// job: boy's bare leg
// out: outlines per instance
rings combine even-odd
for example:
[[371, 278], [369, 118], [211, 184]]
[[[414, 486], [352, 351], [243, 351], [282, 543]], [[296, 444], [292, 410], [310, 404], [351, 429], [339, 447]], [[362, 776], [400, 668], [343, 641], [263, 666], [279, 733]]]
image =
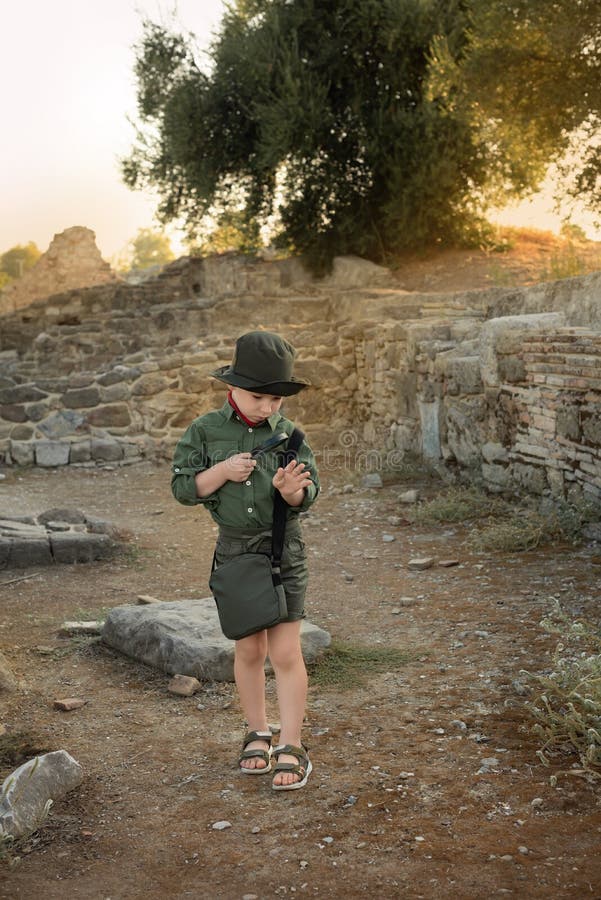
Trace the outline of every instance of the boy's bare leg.
[[[265, 701], [265, 672], [264, 668], [267, 651], [267, 633], [263, 631], [243, 639], [236, 641], [234, 665], [234, 672], [241, 705], [247, 719], [249, 731], [268, 731]], [[265, 760], [258, 758], [252, 758], [241, 761], [240, 766], [249, 769], [266, 767]], [[246, 749], [267, 749], [267, 743], [263, 741], [253, 741], [247, 745]]]
[[[280, 744], [291, 744], [297, 747], [301, 747], [301, 731], [306, 707], [307, 689], [307, 674], [301, 650], [300, 639], [300, 621], [282, 623], [267, 630], [268, 654], [275, 673], [281, 724]], [[277, 774], [274, 778], [274, 784], [279, 785], [291, 784], [301, 780], [297, 774], [286, 772]], [[278, 758], [280, 762], [287, 762], [298, 764], [298, 758], [282, 753]]]

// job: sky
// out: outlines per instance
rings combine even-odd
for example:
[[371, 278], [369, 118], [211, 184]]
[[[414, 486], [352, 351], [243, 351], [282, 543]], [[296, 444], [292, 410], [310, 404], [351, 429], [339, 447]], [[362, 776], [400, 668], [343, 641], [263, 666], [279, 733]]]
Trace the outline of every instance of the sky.
[[[2, 136], [0, 144], [0, 252], [32, 240], [45, 252], [54, 234], [76, 224], [92, 228], [103, 257], [108, 260], [123, 251], [139, 229], [157, 227], [153, 217], [157, 198], [128, 189], [120, 180], [118, 159], [128, 155], [135, 137], [128, 117], [135, 119], [134, 45], [141, 39], [143, 17], [166, 23], [173, 11], [184, 29], [194, 32], [198, 46], [206, 46], [219, 25], [225, 4], [218, 0], [40, 0], [2, 3], [2, 48], [0, 52], [0, 84], [2, 88]], [[509, 208], [495, 217], [501, 223], [559, 230], [562, 217], [552, 213], [552, 202], [549, 191], [530, 202]], [[591, 220], [579, 215], [574, 218], [592, 238], [601, 239], [601, 231], [593, 231]], [[181, 250], [174, 232], [174, 250]]]
[[134, 118], [136, 109], [133, 47], [142, 37], [142, 18], [166, 23], [173, 8], [184, 28], [195, 33], [198, 46], [207, 45], [225, 9], [221, 0], [84, 0], [5, 0], [1, 5], [2, 46], [0, 56], [2, 131], [0, 150], [0, 253], [17, 244], [33, 241], [45, 252], [54, 234], [76, 224], [91, 228], [105, 260], [122, 250], [141, 228], [156, 227], [153, 215], [156, 203], [151, 196], [129, 190], [120, 180], [118, 159], [129, 154], [135, 135], [127, 117]]

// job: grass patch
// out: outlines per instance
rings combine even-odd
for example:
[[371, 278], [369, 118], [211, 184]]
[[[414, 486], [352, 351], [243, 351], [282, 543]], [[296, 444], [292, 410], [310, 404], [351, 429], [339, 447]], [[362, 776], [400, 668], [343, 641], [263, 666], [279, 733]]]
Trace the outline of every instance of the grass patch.
[[414, 658], [412, 654], [399, 648], [362, 645], [334, 641], [325, 653], [310, 669], [311, 684], [321, 687], [351, 688], [364, 684], [368, 677], [376, 673], [387, 672], [401, 667]]
[[582, 530], [587, 523], [598, 519], [599, 511], [589, 503], [578, 507], [570, 505], [564, 500], [556, 500], [542, 511], [524, 507], [512, 507], [506, 505], [504, 514], [501, 507], [499, 511], [500, 517], [496, 519], [490, 518], [486, 525], [472, 529], [468, 538], [468, 542], [472, 549], [481, 552], [499, 551], [504, 552], [518, 552], [532, 550], [542, 545], [560, 541], [565, 541], [575, 544], [580, 540]]
[[414, 521], [423, 524], [430, 524], [460, 522], [483, 518], [487, 516], [505, 514], [509, 508], [507, 503], [496, 497], [491, 497], [477, 488], [452, 487], [434, 498], [419, 505], [413, 512]]
[[[540, 624], [547, 632], [557, 634], [560, 639], [555, 648], [551, 672], [542, 674], [523, 672], [532, 683], [537, 696], [525, 705], [536, 721], [532, 729], [544, 742], [536, 754], [546, 767], [558, 756], [579, 758], [579, 765], [563, 771], [562, 774], [585, 775], [601, 778], [601, 630], [588, 622], [570, 619], [555, 599], [553, 609]], [[558, 779], [554, 774], [551, 778], [553, 785]]]

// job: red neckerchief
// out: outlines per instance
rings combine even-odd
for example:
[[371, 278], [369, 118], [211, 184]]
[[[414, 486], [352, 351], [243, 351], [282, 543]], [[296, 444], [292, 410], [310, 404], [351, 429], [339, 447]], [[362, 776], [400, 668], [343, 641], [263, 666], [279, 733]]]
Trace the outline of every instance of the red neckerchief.
[[233, 398], [231, 390], [228, 393], [228, 401], [230, 405], [233, 409], [236, 414], [243, 422], [252, 427], [256, 427], [260, 425], [267, 420], [262, 419], [257, 422], [254, 422], [248, 419], [240, 410], [236, 404]]

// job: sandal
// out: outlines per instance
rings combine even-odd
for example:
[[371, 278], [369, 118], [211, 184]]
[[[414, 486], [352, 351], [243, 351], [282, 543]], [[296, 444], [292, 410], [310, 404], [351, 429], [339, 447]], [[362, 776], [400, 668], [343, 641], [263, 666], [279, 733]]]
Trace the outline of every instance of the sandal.
[[[271, 762], [272, 748], [271, 743], [272, 739], [272, 735], [271, 731], [251, 731], [246, 734], [243, 740], [241, 753], [238, 760], [239, 769], [241, 773], [249, 775], [262, 775], [270, 772], [272, 767]], [[259, 758], [265, 760], [265, 766], [250, 768], [239, 765], [244, 759]], [[269, 745], [267, 751], [257, 748], [246, 750], [248, 744], [255, 741], [263, 741]]]
[[[274, 768], [274, 776], [279, 773], [292, 773], [298, 775], [301, 780], [288, 784], [276, 784], [272, 783], [273, 790], [293, 790], [303, 788], [306, 784], [309, 776], [312, 770], [312, 764], [308, 757], [307, 750], [304, 746], [298, 747], [289, 744], [276, 746], [273, 750], [273, 754], [276, 758], [276, 764]], [[278, 762], [279, 756], [285, 754], [293, 756], [298, 759], [298, 764], [287, 762]]]

